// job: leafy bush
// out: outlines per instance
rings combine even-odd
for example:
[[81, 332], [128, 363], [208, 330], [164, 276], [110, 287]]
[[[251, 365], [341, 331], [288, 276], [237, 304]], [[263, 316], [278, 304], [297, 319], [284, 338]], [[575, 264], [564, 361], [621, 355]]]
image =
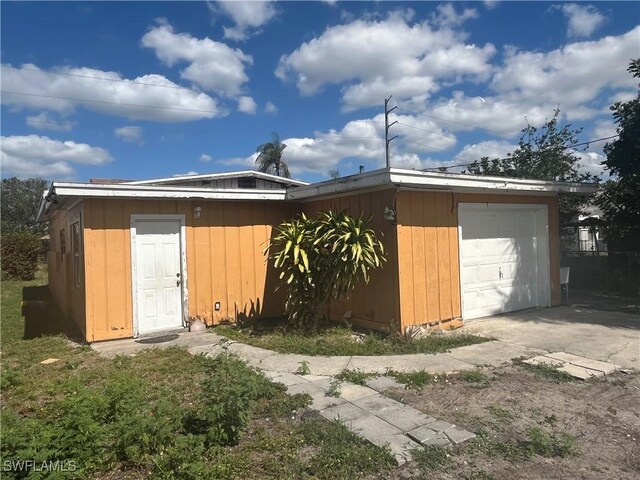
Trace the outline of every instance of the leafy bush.
[[269, 256], [277, 269], [281, 270], [279, 288], [284, 287], [288, 289], [285, 304], [285, 312], [290, 322], [297, 328], [316, 328], [321, 309], [329, 300], [339, 298], [351, 291], [359, 281], [369, 282], [369, 269], [379, 268], [385, 259], [383, 245], [376, 237], [375, 232], [368, 227], [369, 221], [346, 214], [328, 211], [312, 219], [303, 214], [297, 218], [281, 224], [277, 229], [277, 233], [266, 250], [270, 252]]
[[32, 280], [35, 276], [38, 265], [38, 254], [41, 248], [40, 240], [38, 236], [30, 233], [7, 233], [2, 235], [1, 240], [1, 249], [0, 254], [2, 271], [12, 278], [23, 280]]
[[248, 366], [238, 358], [228, 355], [221, 355], [207, 362], [207, 376], [202, 386], [202, 401], [200, 406], [186, 422], [194, 432], [205, 434], [207, 447], [214, 445], [236, 445], [259, 399], [274, 397], [279, 391], [280, 387], [272, 383], [260, 372]]

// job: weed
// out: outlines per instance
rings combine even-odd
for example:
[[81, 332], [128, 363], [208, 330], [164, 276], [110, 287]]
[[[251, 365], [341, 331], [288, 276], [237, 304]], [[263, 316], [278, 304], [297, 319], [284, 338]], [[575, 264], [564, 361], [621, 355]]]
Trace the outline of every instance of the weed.
[[267, 416], [285, 417], [289, 417], [303, 409], [312, 403], [312, 397], [305, 393], [300, 394], [296, 394], [288, 396], [277, 402], [267, 402], [265, 406], [260, 409], [260, 412]]
[[295, 373], [302, 376], [311, 374], [310, 373], [309, 362], [305, 360], [299, 362], [299, 366]]
[[421, 449], [416, 449], [411, 452], [413, 458], [419, 468], [424, 471], [429, 471], [431, 472], [445, 469], [450, 464], [452, 460], [450, 452], [448, 449], [442, 446], [429, 445]]
[[533, 427], [527, 432], [528, 446], [532, 453], [545, 457], [560, 457], [562, 458], [574, 455], [577, 452], [575, 444], [575, 438], [567, 433], [551, 434], [537, 427]]
[[382, 332], [367, 332], [363, 337], [362, 342], [353, 342], [352, 337], [354, 330], [348, 327], [331, 325], [320, 327], [316, 333], [312, 334], [284, 328], [286, 324], [282, 321], [264, 325], [258, 325], [242, 328], [226, 325], [215, 326], [214, 332], [237, 341], [283, 353], [291, 353], [309, 355], [379, 355], [445, 352], [453, 348], [485, 342], [490, 339], [481, 336], [461, 333], [450, 333], [427, 336], [410, 340], [403, 337]]
[[473, 370], [469, 371], [466, 371], [459, 374], [459, 378], [464, 381], [482, 386], [489, 386], [489, 377], [484, 373], [478, 370]]
[[513, 413], [499, 406], [492, 405], [488, 407], [488, 409], [494, 418], [495, 417], [500, 423], [507, 425], [511, 423], [516, 418]]
[[336, 376], [337, 379], [355, 384], [364, 386], [369, 379], [379, 375], [375, 373], [367, 373], [361, 370], [344, 370]]
[[423, 370], [414, 372], [400, 372], [389, 370], [386, 374], [395, 378], [399, 382], [405, 384], [405, 388], [410, 389], [421, 389], [428, 384], [437, 381], [438, 377]]
[[520, 366], [524, 368], [535, 375], [557, 383], [563, 383], [575, 381], [575, 378], [565, 372], [559, 370], [555, 367], [551, 365], [541, 363], [533, 365], [532, 364], [524, 363], [520, 357], [513, 360], [514, 365]]
[[381, 473], [389, 470], [396, 465], [394, 457], [389, 449], [377, 447], [358, 437], [347, 429], [347, 427], [337, 422], [328, 422], [321, 418], [316, 417], [306, 421], [302, 425], [302, 434], [306, 445], [320, 448], [310, 460], [305, 470], [308, 475], [321, 479], [331, 480], [338, 479], [350, 479], [359, 477], [367, 473]]
[[326, 393], [326, 396], [337, 397], [339, 397], [341, 393], [341, 382], [339, 378], [335, 377], [330, 382], [330, 386]]
[[467, 475], [464, 476], [464, 480], [496, 480], [496, 478], [492, 475], [488, 473], [483, 470], [476, 470]]

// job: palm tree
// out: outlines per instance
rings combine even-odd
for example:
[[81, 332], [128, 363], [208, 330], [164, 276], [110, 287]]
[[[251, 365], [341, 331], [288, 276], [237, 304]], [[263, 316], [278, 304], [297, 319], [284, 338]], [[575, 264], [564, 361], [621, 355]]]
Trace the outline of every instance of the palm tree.
[[281, 157], [286, 145], [280, 142], [279, 135], [276, 133], [272, 133], [272, 141], [259, 146], [256, 151], [258, 155], [255, 162], [260, 172], [269, 173], [279, 176], [290, 178], [290, 173], [288, 167]]

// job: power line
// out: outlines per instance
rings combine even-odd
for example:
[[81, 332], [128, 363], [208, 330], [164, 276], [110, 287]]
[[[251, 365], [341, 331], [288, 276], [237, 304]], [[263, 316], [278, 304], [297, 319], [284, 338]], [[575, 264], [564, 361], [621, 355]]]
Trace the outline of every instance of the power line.
[[168, 107], [152, 105], [133, 104], [118, 102], [112, 102], [100, 100], [86, 99], [48, 95], [22, 92], [18, 92], [2, 90], [0, 93], [34, 97], [38, 97], [73, 101], [114, 105], [135, 107], [179, 111], [205, 113], [218, 114], [220, 111], [207, 110], [191, 109], [175, 107]]
[[[610, 136], [596, 139], [594, 139], [572, 145], [564, 146], [561, 148], [562, 150], [569, 149], [573, 149], [573, 148], [586, 145], [588, 147], [590, 144], [608, 140], [615, 138], [619, 136], [618, 134]], [[477, 160], [470, 163], [454, 165], [438, 167], [434, 167], [425, 169], [422, 171], [430, 171], [434, 170], [447, 169], [472, 166], [476, 164]], [[492, 159], [490, 160], [499, 160], [497, 161], [512, 159], [518, 157], [511, 157]]]
[[397, 124], [400, 125], [410, 128], [423, 131], [429, 133], [446, 138], [455, 140], [455, 136], [451, 136], [449, 135], [431, 131], [420, 127], [418, 127], [411, 125], [398, 121], [396, 121]]
[[487, 131], [501, 136], [505, 136], [505, 132], [501, 132], [494, 130], [489, 129], [485, 127], [474, 125], [447, 119], [445, 118], [427, 114], [422, 113], [406, 109], [402, 107], [398, 107], [399, 110], [411, 113], [415, 115], [436, 119], [454, 124], [456, 124], [470, 128], [475, 129], [479, 129]]
[[[64, 72], [58, 72], [46, 71], [38, 69], [25, 68], [25, 67], [20, 68], [8, 65], [0, 65], [1, 68], [12, 69], [12, 70], [39, 73], [47, 75], [56, 75], [80, 78], [84, 78], [102, 81], [121, 83], [134, 84], [138, 85], [156, 87], [187, 90], [194, 91], [187, 87], [176, 85], [165, 85], [153, 83], [142, 82], [134, 80], [122, 79], [117, 79], [80, 74]], [[237, 95], [237, 93], [233, 93], [223, 91], [216, 89], [216, 92], [229, 95]]]

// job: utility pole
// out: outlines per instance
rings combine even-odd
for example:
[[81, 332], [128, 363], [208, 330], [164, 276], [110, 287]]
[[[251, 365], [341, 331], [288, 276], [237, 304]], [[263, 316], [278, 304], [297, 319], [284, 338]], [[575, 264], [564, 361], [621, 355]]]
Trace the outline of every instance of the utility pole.
[[389, 114], [398, 107], [396, 106], [388, 110], [388, 104], [392, 97], [392, 96], [384, 100], [385, 126], [385, 151], [386, 167], [390, 169], [390, 142], [399, 136], [398, 135], [389, 138], [389, 128], [397, 122], [396, 120], [389, 125]]

